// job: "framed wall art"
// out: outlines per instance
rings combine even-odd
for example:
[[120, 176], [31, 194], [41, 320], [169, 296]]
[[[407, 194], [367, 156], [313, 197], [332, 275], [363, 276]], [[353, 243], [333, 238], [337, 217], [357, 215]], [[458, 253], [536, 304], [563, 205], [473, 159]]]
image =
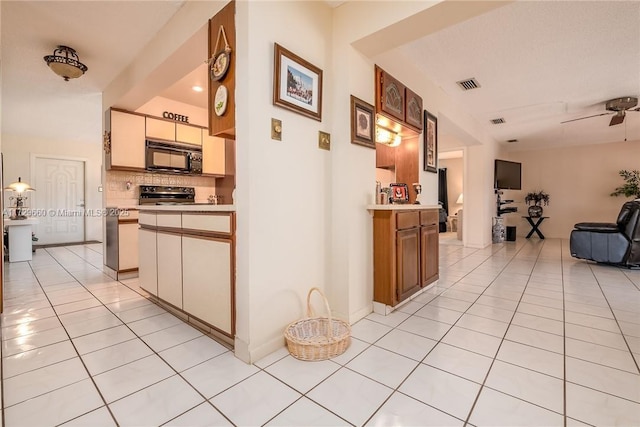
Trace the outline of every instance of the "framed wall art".
[[437, 118], [424, 109], [424, 125], [423, 129], [424, 147], [424, 170], [430, 172], [437, 173], [437, 146], [438, 148], [437, 139]]
[[361, 145], [375, 149], [375, 139], [374, 135], [375, 119], [375, 114], [373, 105], [369, 104], [358, 98], [352, 95], [351, 96], [351, 143]]
[[319, 121], [322, 119], [322, 70], [276, 43], [274, 43], [274, 81], [273, 104], [296, 112]]
[[408, 185], [404, 183], [390, 183], [390, 202], [393, 204], [405, 204], [409, 202], [409, 198]]

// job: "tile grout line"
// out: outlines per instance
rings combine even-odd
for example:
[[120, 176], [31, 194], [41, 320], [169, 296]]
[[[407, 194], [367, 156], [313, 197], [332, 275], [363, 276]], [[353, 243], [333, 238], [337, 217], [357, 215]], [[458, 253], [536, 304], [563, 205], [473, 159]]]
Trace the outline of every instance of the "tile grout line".
[[[55, 314], [56, 318], [57, 318], [68, 337], [70, 343], [74, 349], [80, 362], [81, 362], [89, 378], [93, 384], [96, 390], [109, 412], [116, 425], [118, 425], [117, 421], [109, 408], [105, 399], [94, 380], [86, 365], [82, 359], [66, 328], [60, 320], [59, 316], [53, 307], [54, 307], [45, 291], [45, 290], [36, 274], [30, 261], [28, 265], [32, 272], [38, 284], [45, 295], [46, 298]], [[31, 397], [31, 399], [42, 395], [47, 394], [55, 390], [50, 391], [37, 396]], [[64, 266], [58, 262], [58, 260], [54, 258], [63, 269], [68, 272]], [[84, 380], [85, 379], [70, 384], [68, 385], [72, 385]], [[63, 388], [67, 386], [65, 386], [55, 389], [58, 390]], [[43, 250], [51, 256], [47, 250]], [[4, 405], [3, 407], [3, 415], [4, 413]], [[81, 416], [87, 413], [82, 413]], [[68, 419], [64, 422], [69, 421]], [[4, 382], [4, 378], [2, 381]], [[22, 402], [18, 402], [17, 404]]]
[[[518, 308], [525, 294], [535, 268], [545, 244], [544, 241], [537, 252], [535, 260], [531, 268], [527, 281], [515, 308], [511, 318], [498, 347], [496, 350], [491, 363], [477, 393], [473, 403], [465, 420], [465, 426], [470, 424], [470, 419], [475, 409], [483, 389], [486, 387], [492, 389], [491, 387], [486, 386], [486, 382], [492, 370], [503, 343], [504, 343], [506, 336], [512, 324], [513, 319], [518, 311]], [[509, 264], [513, 261], [524, 247], [523, 245], [514, 255], [509, 262]], [[532, 404], [533, 403], [516, 397], [516, 399]], [[505, 266], [502, 271], [507, 267]]]
[[[191, 410], [203, 403], [207, 402], [213, 406], [224, 418], [231, 422], [226, 415], [219, 410], [214, 405], [210, 403], [206, 397], [189, 382], [170, 364], [147, 343], [134, 331], [130, 327], [127, 323], [123, 321], [120, 317], [94, 295], [94, 296], [105, 308], [119, 319], [123, 324], [128, 329], [132, 332], [137, 339], [138, 339], [152, 351], [153, 355], [155, 355], [166, 364], [169, 368], [175, 372], [175, 374], [181, 378], [187, 384], [198, 394], [204, 399], [204, 402], [200, 402], [195, 406], [187, 410]], [[141, 391], [149, 388], [155, 385], [172, 377], [173, 375], [169, 376], [171, 377], [164, 378], [159, 381], [153, 383], [120, 398], [115, 400], [111, 403], [107, 403], [94, 380], [92, 375], [89, 372], [85, 365], [85, 370], [86, 368], [94, 385], [100, 394], [103, 399], [108, 410], [117, 425], [120, 425], [111, 410], [109, 405], [121, 400], [132, 395]], [[69, 272], [61, 263], [60, 265], [73, 277], [77, 280], [76, 276], [71, 272]], [[147, 298], [150, 302], [166, 311], [164, 312], [170, 313], [160, 306], [154, 302]], [[113, 280], [130, 289], [126, 284], [124, 284], [118, 280]], [[78, 355], [84, 365], [82, 358], [78, 352]], [[88, 289], [86, 290], [93, 295], [92, 291]], [[82, 283], [78, 281], [82, 286], [86, 288]], [[188, 324], [179, 318], [184, 324]], [[53, 257], [58, 262], [59, 262], [57, 258]], [[68, 251], [72, 253], [74, 251]], [[120, 366], [124, 366], [129, 363]], [[69, 419], [65, 422], [70, 421]], [[131, 289], [135, 292], [137, 291]], [[145, 297], [141, 295], [144, 299]], [[153, 315], [149, 317], [154, 317]], [[78, 255], [74, 253], [76, 256]], [[172, 420], [168, 420], [168, 422]], [[194, 329], [198, 330], [197, 328]]]

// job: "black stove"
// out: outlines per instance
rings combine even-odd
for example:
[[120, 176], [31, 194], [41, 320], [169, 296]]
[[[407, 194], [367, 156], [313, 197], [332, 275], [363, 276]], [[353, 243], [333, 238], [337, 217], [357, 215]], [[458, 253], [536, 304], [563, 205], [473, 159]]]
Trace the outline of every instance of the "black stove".
[[163, 186], [155, 186], [141, 185], [140, 188], [139, 204], [144, 205], [154, 204], [157, 205], [170, 205], [195, 204], [195, 189], [191, 187]]

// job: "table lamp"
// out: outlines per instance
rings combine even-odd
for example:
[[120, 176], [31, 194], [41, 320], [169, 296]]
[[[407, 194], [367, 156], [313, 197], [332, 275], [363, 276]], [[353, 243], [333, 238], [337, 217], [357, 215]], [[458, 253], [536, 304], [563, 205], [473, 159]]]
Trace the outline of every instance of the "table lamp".
[[28, 197], [24, 196], [24, 192], [29, 191], [34, 191], [36, 190], [26, 183], [21, 181], [21, 177], [19, 177], [17, 182], [14, 182], [5, 187], [5, 190], [12, 191], [17, 195], [9, 197], [10, 201], [15, 199], [16, 202], [14, 214], [9, 219], [15, 220], [19, 220], [27, 218], [24, 211], [24, 201], [28, 199]]

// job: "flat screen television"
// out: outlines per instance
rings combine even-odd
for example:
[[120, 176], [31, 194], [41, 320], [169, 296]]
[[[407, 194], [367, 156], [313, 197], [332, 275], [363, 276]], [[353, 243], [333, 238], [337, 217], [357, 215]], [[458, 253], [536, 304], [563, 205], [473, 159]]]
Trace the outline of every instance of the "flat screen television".
[[495, 159], [494, 178], [494, 188], [497, 189], [521, 190], [521, 163]]

